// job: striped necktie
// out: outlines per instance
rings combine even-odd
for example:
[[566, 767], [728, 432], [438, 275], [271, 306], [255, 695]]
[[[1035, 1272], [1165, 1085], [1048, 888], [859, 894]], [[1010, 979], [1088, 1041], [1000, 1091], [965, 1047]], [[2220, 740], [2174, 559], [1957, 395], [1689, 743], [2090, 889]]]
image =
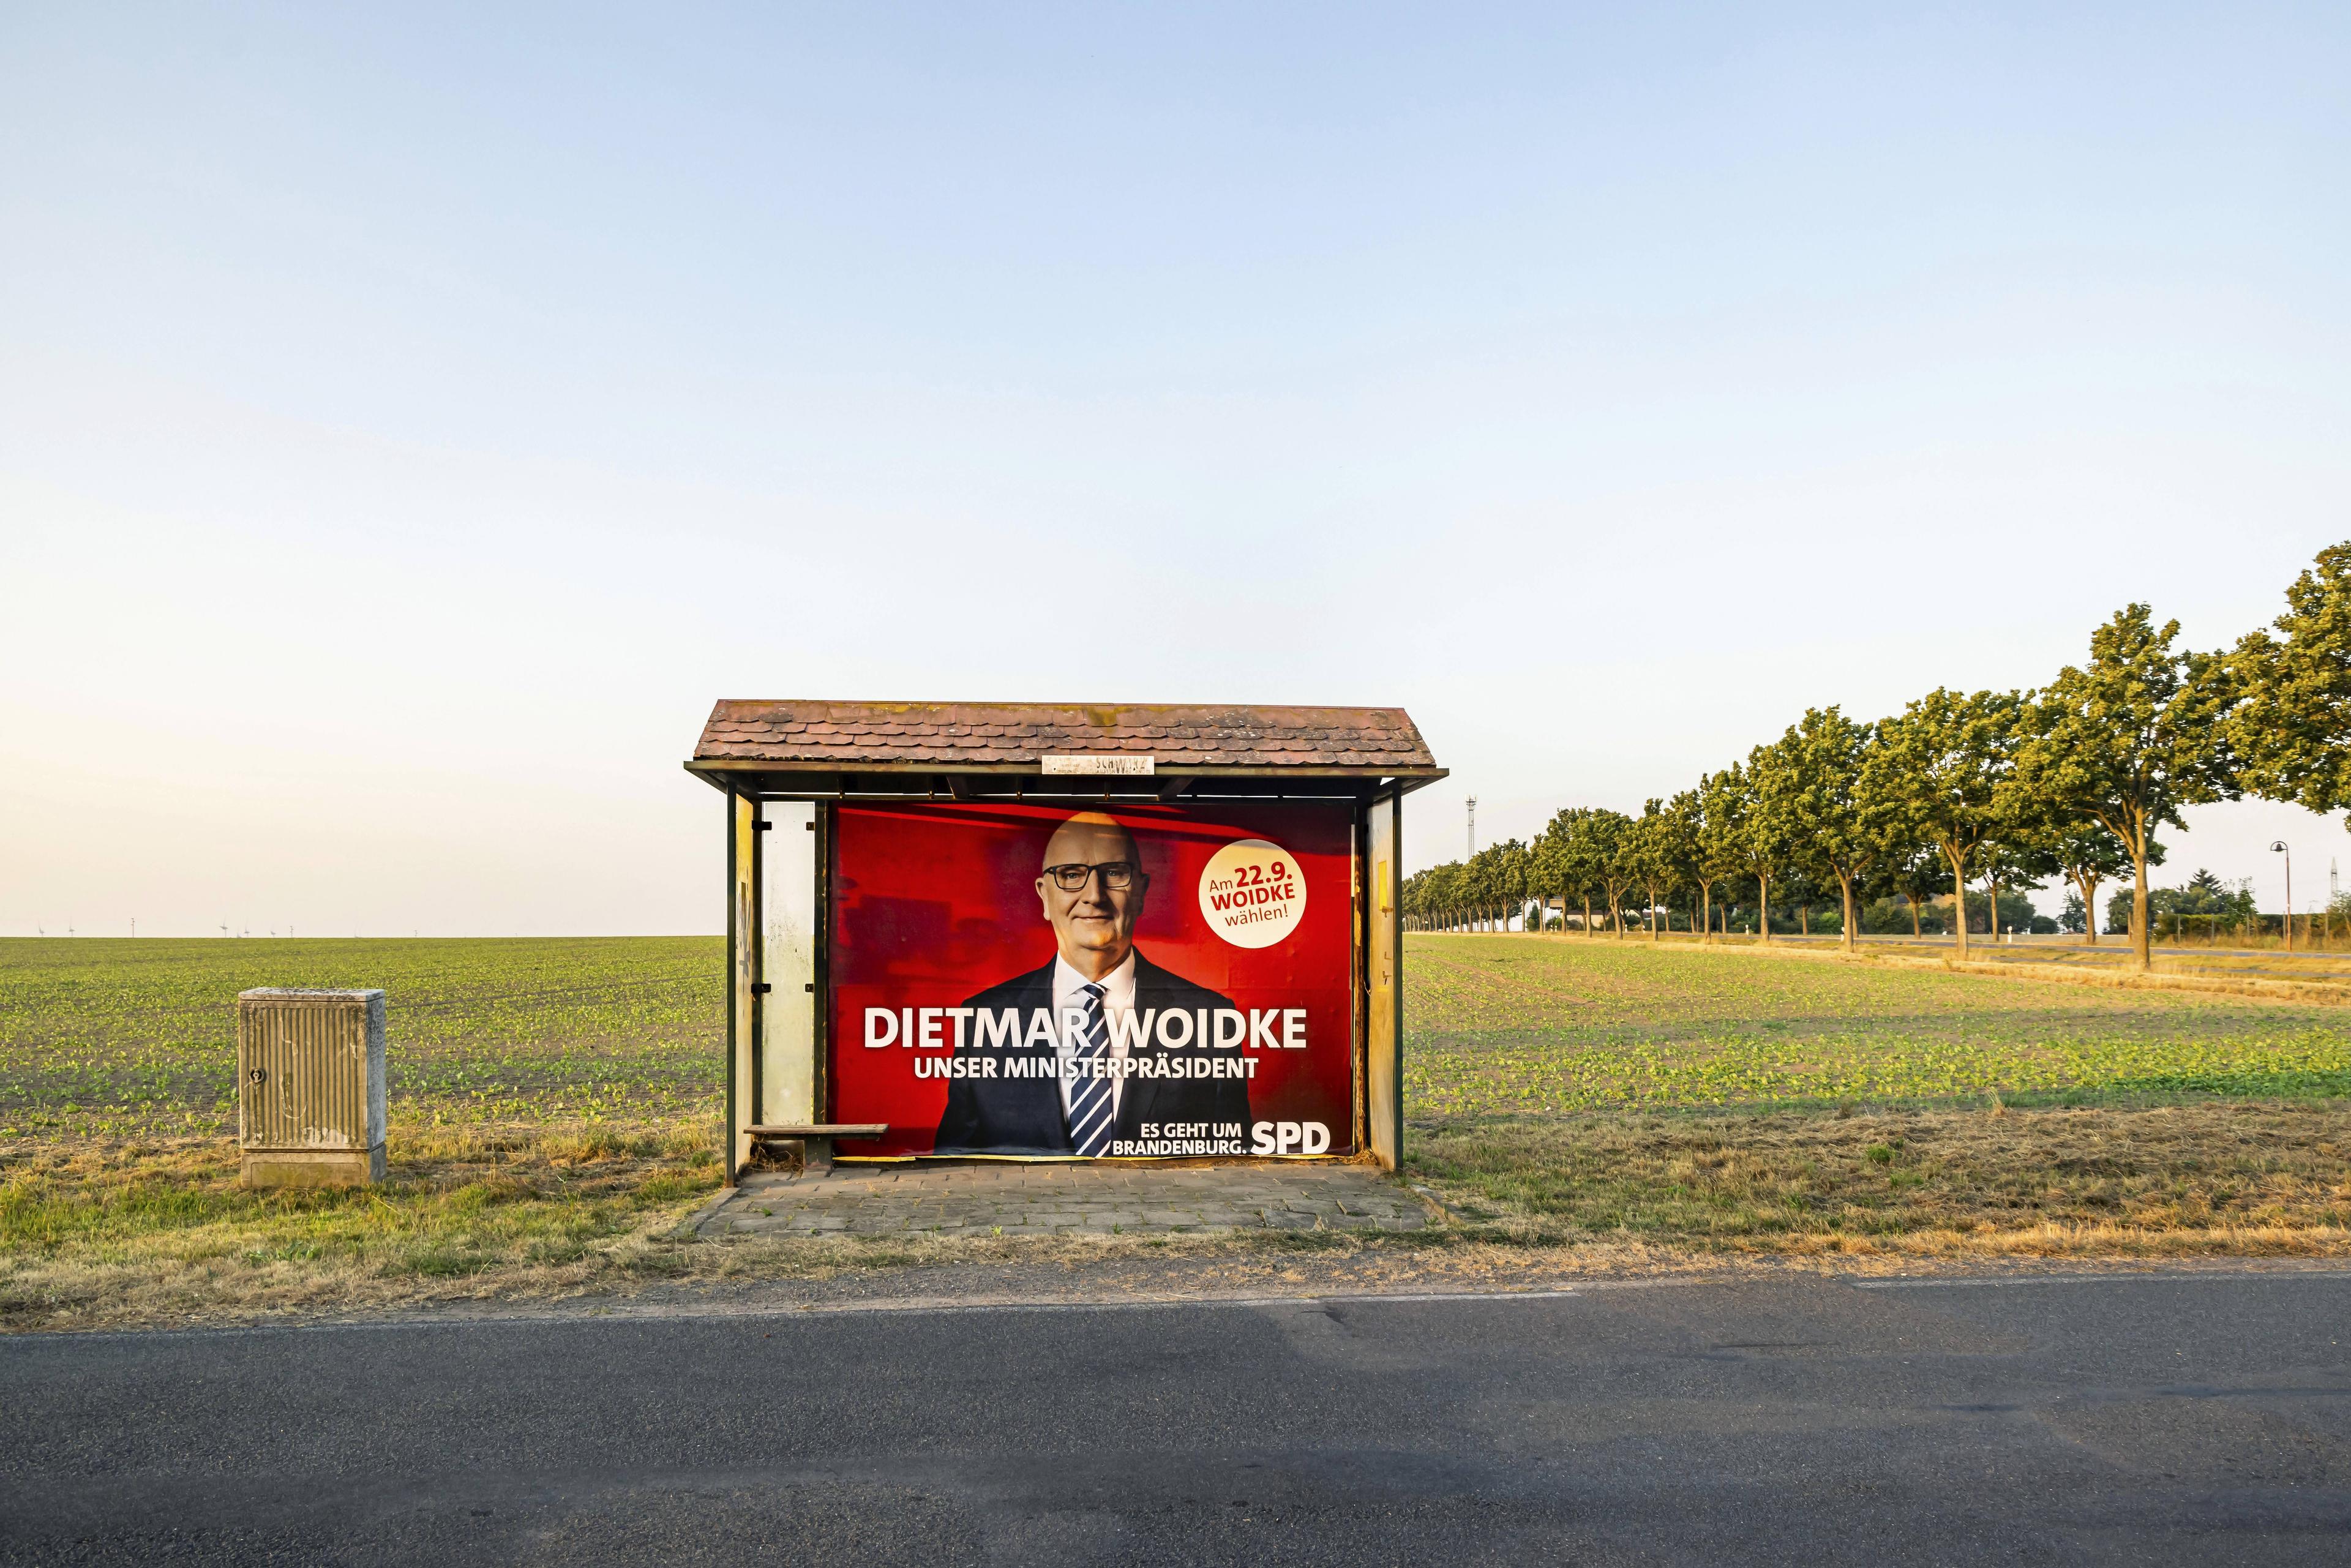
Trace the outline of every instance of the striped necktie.
[[1073, 1042], [1071, 1056], [1080, 1075], [1071, 1083], [1068, 1115], [1071, 1141], [1074, 1151], [1081, 1155], [1099, 1155], [1108, 1147], [1113, 1129], [1112, 1082], [1107, 1078], [1095, 1076], [1094, 1063], [1109, 1060], [1109, 1042], [1102, 1004], [1104, 987], [1091, 982], [1079, 988], [1083, 1019]]

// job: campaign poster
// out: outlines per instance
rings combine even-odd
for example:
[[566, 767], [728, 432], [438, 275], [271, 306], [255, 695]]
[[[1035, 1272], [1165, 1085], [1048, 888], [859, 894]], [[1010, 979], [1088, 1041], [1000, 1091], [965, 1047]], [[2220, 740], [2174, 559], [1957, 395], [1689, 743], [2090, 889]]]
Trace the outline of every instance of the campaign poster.
[[1088, 1158], [1341, 1155], [1353, 1152], [1353, 814], [1343, 805], [1246, 802], [1076, 808], [1020, 803], [840, 805], [832, 815], [830, 1065], [833, 1121], [888, 1124], [887, 1136], [839, 1143], [841, 1158], [925, 1155]]

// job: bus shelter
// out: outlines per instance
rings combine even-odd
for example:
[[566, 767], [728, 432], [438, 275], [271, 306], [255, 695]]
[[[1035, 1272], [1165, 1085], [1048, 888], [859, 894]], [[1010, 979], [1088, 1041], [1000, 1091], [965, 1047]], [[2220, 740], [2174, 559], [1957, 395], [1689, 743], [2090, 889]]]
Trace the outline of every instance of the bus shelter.
[[810, 1160], [1327, 1158], [1368, 1155], [1393, 1169], [1401, 1139], [1402, 798], [1445, 775], [1405, 712], [1390, 708], [722, 700], [685, 766], [725, 797], [728, 934], [727, 1181], [765, 1145], [798, 1144]]

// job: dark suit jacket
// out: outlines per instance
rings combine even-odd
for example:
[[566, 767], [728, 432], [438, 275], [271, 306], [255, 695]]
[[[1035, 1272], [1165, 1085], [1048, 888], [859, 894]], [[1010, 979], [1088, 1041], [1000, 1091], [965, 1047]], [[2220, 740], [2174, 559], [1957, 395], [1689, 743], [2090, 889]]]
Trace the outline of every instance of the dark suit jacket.
[[[1047, 1155], [1073, 1155], [1057, 1077], [953, 1078], [933, 1152]], [[1248, 1082], [1244, 1078], [1130, 1078], [1123, 1079], [1113, 1139], [1135, 1139], [1140, 1124], [1178, 1122], [1249, 1123]], [[1155, 965], [1136, 951], [1134, 1012], [1232, 1009], [1230, 999]], [[986, 1009], [1016, 1009], [1024, 1033], [1032, 1009], [1051, 1010], [1054, 963], [978, 993], [962, 1005]], [[1187, 1057], [1196, 1052], [1228, 1060], [1246, 1057], [1240, 1049], [1215, 1050], [1198, 1041], [1175, 1051], [1158, 1044], [1155, 1028], [1150, 1043], [1129, 1047], [1129, 1056]], [[1006, 1060], [1055, 1056], [1050, 1046], [977, 1049], [968, 1036], [959, 1055], [986, 1055]]]

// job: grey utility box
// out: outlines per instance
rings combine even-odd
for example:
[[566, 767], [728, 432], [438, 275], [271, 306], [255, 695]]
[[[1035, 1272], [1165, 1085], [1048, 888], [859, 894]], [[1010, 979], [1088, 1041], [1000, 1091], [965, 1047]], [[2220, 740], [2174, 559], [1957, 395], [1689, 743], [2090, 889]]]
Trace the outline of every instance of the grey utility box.
[[239, 993], [237, 1051], [243, 1186], [365, 1186], [385, 1176], [385, 993], [381, 990], [314, 990], [260, 988]]

